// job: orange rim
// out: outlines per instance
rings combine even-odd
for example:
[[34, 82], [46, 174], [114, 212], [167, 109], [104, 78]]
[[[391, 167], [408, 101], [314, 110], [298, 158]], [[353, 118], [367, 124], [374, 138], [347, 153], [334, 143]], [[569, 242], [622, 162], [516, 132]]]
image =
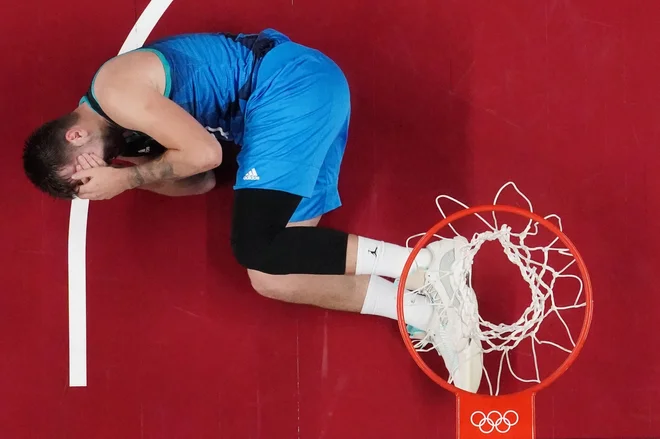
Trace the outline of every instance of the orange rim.
[[424, 361], [415, 349], [407, 331], [403, 311], [403, 299], [405, 292], [405, 286], [408, 274], [417, 255], [427, 244], [436, 233], [450, 224], [460, 219], [473, 214], [488, 212], [504, 212], [520, 215], [538, 223], [559, 237], [561, 241], [570, 251], [575, 260], [584, 284], [585, 304], [586, 302], [585, 314], [581, 331], [575, 347], [563, 363], [549, 376], [540, 382], [529, 388], [509, 395], [535, 393], [549, 386], [575, 362], [584, 345], [591, 323], [593, 311], [593, 304], [592, 287], [587, 268], [582, 257], [573, 242], [556, 226], [544, 218], [530, 211], [509, 205], [482, 205], [461, 210], [440, 221], [430, 229], [426, 233], [415, 245], [404, 266], [397, 290], [397, 314], [399, 330], [408, 351], [417, 365], [433, 381], [448, 391], [458, 394], [473, 395], [454, 386], [435, 373]]

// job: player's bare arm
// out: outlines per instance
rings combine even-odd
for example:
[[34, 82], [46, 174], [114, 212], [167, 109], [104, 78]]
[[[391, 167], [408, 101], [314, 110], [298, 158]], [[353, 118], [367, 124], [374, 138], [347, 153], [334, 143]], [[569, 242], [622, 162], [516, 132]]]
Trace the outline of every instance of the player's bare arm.
[[156, 56], [148, 52], [138, 52], [115, 58], [107, 63], [100, 71], [95, 83], [95, 94], [106, 112], [113, 120], [124, 127], [145, 133], [167, 148], [166, 152], [156, 159], [140, 165], [120, 170], [127, 176], [131, 188], [162, 181], [180, 179], [205, 172], [219, 166], [222, 160], [222, 150], [214, 136], [209, 133], [191, 116], [179, 106], [162, 95], [165, 88], [165, 78], [163, 68]]

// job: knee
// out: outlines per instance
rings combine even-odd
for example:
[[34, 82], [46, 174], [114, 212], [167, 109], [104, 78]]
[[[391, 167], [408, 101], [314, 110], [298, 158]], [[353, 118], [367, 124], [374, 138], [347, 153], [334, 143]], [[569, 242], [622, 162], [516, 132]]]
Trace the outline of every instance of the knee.
[[234, 227], [232, 231], [231, 240], [231, 244], [232, 252], [236, 260], [243, 268], [247, 269], [251, 280], [260, 287], [267, 283], [270, 284], [274, 281], [270, 279], [273, 275], [281, 273], [276, 273], [269, 269], [273, 264], [269, 262], [272, 258], [269, 255], [269, 245], [268, 238], [257, 234], [249, 235], [249, 231], [239, 231], [239, 228]]
[[248, 269], [247, 272], [254, 290], [260, 295], [268, 298], [287, 302], [290, 301], [291, 295], [290, 291], [288, 291], [285, 285], [278, 276], [267, 274], [259, 271]]

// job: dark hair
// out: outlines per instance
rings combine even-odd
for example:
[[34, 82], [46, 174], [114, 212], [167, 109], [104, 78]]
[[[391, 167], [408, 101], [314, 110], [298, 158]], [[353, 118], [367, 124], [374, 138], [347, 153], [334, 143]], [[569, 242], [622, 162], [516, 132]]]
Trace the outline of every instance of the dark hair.
[[63, 178], [60, 173], [67, 163], [69, 155], [69, 142], [65, 139], [66, 132], [79, 120], [79, 115], [73, 112], [54, 120], [46, 123], [34, 131], [28, 138], [25, 143], [23, 154], [24, 169], [28, 178], [37, 188], [54, 197], [58, 198], [73, 199], [78, 183], [67, 178]]

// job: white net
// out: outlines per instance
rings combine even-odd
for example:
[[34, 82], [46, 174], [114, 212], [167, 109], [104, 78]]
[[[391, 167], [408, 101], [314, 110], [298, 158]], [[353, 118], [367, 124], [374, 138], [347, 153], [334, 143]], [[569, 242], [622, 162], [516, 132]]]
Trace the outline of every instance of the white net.
[[[499, 355], [496, 374], [483, 368], [483, 376], [486, 380], [491, 395], [498, 395], [505, 365], [513, 378], [524, 383], [539, 383], [541, 378], [537, 353], [539, 345], [548, 345], [569, 354], [575, 346], [574, 328], [570, 328], [561, 313], [586, 306], [583, 290], [583, 281], [580, 276], [569, 272], [569, 268], [575, 264], [575, 258], [556, 235], [546, 244], [529, 244], [539, 233], [540, 225], [530, 219], [517, 230], [499, 221], [495, 211], [490, 216], [475, 215], [486, 230], [475, 233], [469, 238], [465, 237], [465, 244], [456, 250], [454, 260], [449, 269], [441, 272], [439, 277], [426, 276], [425, 285], [410, 294], [425, 294], [435, 307], [435, 313], [440, 316], [459, 315], [463, 336], [479, 343], [483, 354]], [[529, 304], [513, 323], [497, 323], [486, 320], [479, 312], [478, 300], [479, 292], [473, 288], [472, 271], [475, 256], [486, 242], [498, 242], [508, 261], [516, 266], [529, 291]], [[533, 362], [533, 372], [528, 377], [516, 372], [511, 357], [511, 352], [527, 339], [531, 342], [531, 355]], [[428, 351], [448, 343], [447, 337], [457, 338], [452, 334], [428, 332], [414, 344], [417, 351]], [[553, 338], [564, 338], [563, 342], [551, 341], [540, 335], [541, 326], [549, 316], [557, 317], [568, 337], [556, 337], [557, 331], [553, 331]], [[567, 303], [557, 303], [553, 290], [558, 280], [563, 278], [574, 279], [578, 283], [570, 285], [570, 299], [561, 298]], [[510, 181], [497, 191], [493, 204], [497, 204], [504, 189], [511, 186], [527, 204], [529, 212], [533, 212], [532, 202]], [[436, 198], [436, 204], [442, 216], [448, 217], [441, 205], [441, 200], [448, 200], [464, 208], [469, 206], [451, 197], [443, 195]], [[436, 292], [443, 287], [438, 284], [438, 278], [450, 284], [451, 296], [449, 300]], [[552, 220], [559, 230], [563, 230], [560, 218], [555, 214], [546, 216], [545, 220]], [[550, 266], [550, 259], [562, 261], [558, 267]], [[447, 225], [456, 236], [460, 236], [454, 224]], [[412, 240], [425, 234], [410, 236], [407, 243], [409, 248]], [[452, 239], [447, 237], [435, 236], [440, 239]], [[451, 370], [449, 382], [453, 380]], [[503, 294], [502, 300], [508, 300]]]

